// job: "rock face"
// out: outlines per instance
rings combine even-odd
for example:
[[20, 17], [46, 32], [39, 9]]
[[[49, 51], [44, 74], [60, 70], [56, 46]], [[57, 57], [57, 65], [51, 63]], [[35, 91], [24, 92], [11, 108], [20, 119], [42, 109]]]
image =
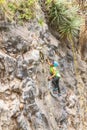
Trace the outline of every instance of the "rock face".
[[[39, 25], [38, 20], [34, 19], [31, 23], [26, 23], [26, 26], [20, 26], [18, 25], [14, 26], [10, 25], [8, 31], [3, 28], [1, 32], [0, 39], [0, 53], [0, 130], [78, 130], [76, 129], [82, 130], [83, 124], [81, 118], [85, 120], [84, 125], [84, 130], [86, 130], [87, 128], [86, 100], [87, 96], [87, 67], [86, 62], [81, 60], [81, 56], [77, 54], [78, 68], [79, 76], [78, 83], [75, 76], [73, 59], [73, 55], [71, 50], [65, 46], [61, 44], [61, 42], [56, 39], [49, 31], [48, 27], [44, 22], [43, 26]], [[46, 62], [48, 56], [52, 59], [58, 60], [60, 65], [59, 69], [60, 69], [61, 76], [60, 83], [61, 95], [60, 97], [49, 94], [52, 87], [51, 83], [47, 79], [49, 72], [49, 68]], [[42, 12], [43, 11], [39, 10], [40, 14], [44, 17]], [[83, 109], [81, 109], [84, 108], [84, 112]], [[84, 99], [84, 104], [83, 102]], [[84, 105], [85, 102], [85, 107]]]

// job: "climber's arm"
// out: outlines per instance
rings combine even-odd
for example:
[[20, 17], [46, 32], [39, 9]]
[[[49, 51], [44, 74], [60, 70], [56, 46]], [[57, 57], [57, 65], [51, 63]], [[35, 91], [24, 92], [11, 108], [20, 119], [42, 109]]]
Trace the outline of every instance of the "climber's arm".
[[51, 67], [52, 63], [48, 60], [50, 59], [47, 59], [47, 62]]
[[50, 80], [55, 77], [55, 74], [51, 75], [53, 76], [48, 77], [48, 80]]

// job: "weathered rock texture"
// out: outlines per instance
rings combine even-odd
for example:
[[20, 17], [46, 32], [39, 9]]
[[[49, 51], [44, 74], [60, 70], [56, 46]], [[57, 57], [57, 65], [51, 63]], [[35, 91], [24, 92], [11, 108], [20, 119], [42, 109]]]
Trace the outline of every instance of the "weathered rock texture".
[[[74, 70], [73, 55], [71, 49], [59, 41], [50, 33], [47, 25], [44, 19], [44, 23], [42, 26], [38, 23], [38, 19], [44, 17], [43, 13], [40, 9], [37, 12], [37, 18], [31, 22], [27, 23], [23, 26], [15, 25], [10, 25], [7, 30], [2, 29], [0, 36], [0, 130], [78, 130], [87, 130], [87, 107], [86, 109], [87, 101], [86, 103], [87, 95], [87, 66], [86, 62], [82, 61], [80, 55], [77, 54], [78, 70], [79, 74], [78, 76], [79, 78], [77, 82]], [[46, 62], [46, 58], [49, 56], [52, 60], [52, 58], [59, 61], [61, 77], [60, 81], [61, 95], [60, 97], [50, 94], [51, 86], [50, 82], [47, 81], [47, 77], [49, 74], [49, 67]]]

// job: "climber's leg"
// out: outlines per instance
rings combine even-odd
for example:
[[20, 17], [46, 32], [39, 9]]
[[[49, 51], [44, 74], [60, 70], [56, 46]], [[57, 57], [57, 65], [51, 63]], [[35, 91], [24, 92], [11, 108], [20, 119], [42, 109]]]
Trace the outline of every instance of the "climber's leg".
[[54, 92], [57, 93], [58, 88], [57, 85], [58, 87], [57, 82], [58, 82], [56, 77], [54, 77], [52, 81], [53, 89]]
[[60, 93], [59, 81], [60, 78], [58, 76], [57, 83], [58, 93]]

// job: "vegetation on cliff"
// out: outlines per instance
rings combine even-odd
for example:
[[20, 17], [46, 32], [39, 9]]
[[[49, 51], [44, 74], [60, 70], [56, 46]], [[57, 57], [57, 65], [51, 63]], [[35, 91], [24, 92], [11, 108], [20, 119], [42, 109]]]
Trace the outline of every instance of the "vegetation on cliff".
[[18, 20], [16, 21], [22, 20], [26, 20], [24, 21], [29, 20], [35, 17], [35, 13], [34, 8], [35, 10], [35, 4], [37, 0], [26, 0], [28, 1], [22, 0], [12, 0], [14, 1], [10, 0], [11, 1], [7, 0], [0, 0], [0, 10], [4, 16], [5, 20], [6, 18], [11, 21], [14, 20]]

